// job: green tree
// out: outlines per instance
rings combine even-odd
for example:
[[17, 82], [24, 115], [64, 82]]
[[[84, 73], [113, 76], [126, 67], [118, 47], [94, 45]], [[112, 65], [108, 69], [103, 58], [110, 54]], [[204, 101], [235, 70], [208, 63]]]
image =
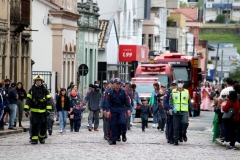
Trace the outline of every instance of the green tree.
[[172, 27], [176, 24], [173, 23], [175, 22], [174, 18], [170, 17], [168, 17], [167, 20], [167, 27]]
[[240, 69], [240, 62], [239, 61], [235, 61], [237, 62], [231, 63], [233, 64], [231, 65], [235, 67], [234, 71], [233, 71], [229, 73], [229, 78], [231, 78], [235, 80], [240, 81], [240, 75], [239, 77]]
[[188, 7], [188, 4], [186, 2], [180, 1], [180, 8]]
[[224, 23], [225, 21], [225, 15], [220, 14], [220, 15], [217, 16], [215, 22], [218, 23]]
[[204, 8], [203, 7], [204, 2], [203, 1], [205, 0], [199, 0], [196, 6], [196, 7], [200, 8]]

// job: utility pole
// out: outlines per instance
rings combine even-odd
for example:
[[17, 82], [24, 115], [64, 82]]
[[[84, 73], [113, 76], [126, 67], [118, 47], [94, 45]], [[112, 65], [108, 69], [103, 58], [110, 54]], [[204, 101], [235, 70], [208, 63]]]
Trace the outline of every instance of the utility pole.
[[218, 56], [219, 47], [219, 43], [218, 42], [217, 53], [215, 60], [215, 67], [214, 72], [215, 70], [214, 74], [214, 76], [213, 80], [215, 80], [217, 71], [216, 70], [217, 70], [217, 66]]
[[223, 76], [223, 51], [222, 49], [221, 62], [221, 75], [219, 81], [220, 84]]
[[193, 55], [192, 56], [196, 55], [195, 54], [195, 37], [193, 35]]

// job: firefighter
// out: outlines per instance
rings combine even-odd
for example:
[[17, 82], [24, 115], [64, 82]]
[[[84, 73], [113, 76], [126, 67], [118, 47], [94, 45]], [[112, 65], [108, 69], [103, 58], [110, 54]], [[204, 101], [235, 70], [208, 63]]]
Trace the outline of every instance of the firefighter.
[[44, 144], [45, 142], [45, 138], [47, 138], [46, 132], [46, 128], [47, 116], [49, 116], [50, 111], [52, 110], [51, 97], [48, 91], [43, 84], [43, 77], [39, 75], [38, 75], [34, 77], [34, 84], [29, 91], [27, 95], [26, 103], [24, 107], [24, 109], [27, 115], [28, 115], [30, 110], [31, 114], [31, 121], [32, 127], [31, 140], [31, 144], [37, 144], [39, 139], [39, 143]]
[[122, 141], [125, 142], [127, 141], [126, 134], [126, 113], [127, 111], [129, 117], [131, 114], [131, 106], [129, 97], [125, 91], [120, 87], [121, 85], [121, 80], [118, 78], [114, 78], [115, 88], [110, 91], [111, 92], [106, 95], [105, 93], [106, 104], [105, 102], [106, 116], [109, 117], [110, 115], [110, 111], [111, 113], [110, 122], [111, 126], [111, 130], [110, 133], [111, 137], [111, 141], [110, 145], [116, 145], [116, 141], [118, 140], [118, 136], [119, 126], [121, 127]]
[[189, 92], [188, 90], [183, 88], [184, 82], [183, 80], [179, 79], [177, 84], [177, 88], [172, 90], [172, 92], [169, 101], [169, 108], [170, 106], [169, 113], [171, 115], [173, 115], [173, 119], [174, 137], [174, 145], [178, 145], [179, 137], [179, 128], [182, 122], [182, 137], [185, 142], [187, 141], [187, 137], [186, 134], [188, 126], [188, 112], [189, 108], [192, 108], [191, 103]]

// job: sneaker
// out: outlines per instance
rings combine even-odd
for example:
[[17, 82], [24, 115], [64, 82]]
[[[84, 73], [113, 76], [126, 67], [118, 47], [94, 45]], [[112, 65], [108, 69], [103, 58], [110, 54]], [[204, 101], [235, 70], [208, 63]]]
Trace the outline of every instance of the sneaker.
[[156, 124], [153, 124], [152, 127], [155, 128], [156, 126]]
[[162, 134], [163, 132], [164, 134], [164, 130], [160, 130]]
[[235, 147], [234, 146], [230, 146], [225, 149], [227, 150], [235, 150]]
[[64, 132], [62, 131], [64, 130], [60, 130], [60, 133]]
[[137, 124], [131, 123], [132, 127], [133, 126]]
[[228, 143], [225, 141], [221, 143], [223, 144], [221, 145], [226, 145]]
[[235, 142], [235, 146], [240, 146], [240, 143], [239, 142]]

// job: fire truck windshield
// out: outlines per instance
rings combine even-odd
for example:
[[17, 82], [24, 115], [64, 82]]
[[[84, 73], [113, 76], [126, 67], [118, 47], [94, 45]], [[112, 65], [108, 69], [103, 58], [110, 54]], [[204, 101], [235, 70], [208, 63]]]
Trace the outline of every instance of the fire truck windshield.
[[[162, 74], [138, 74], [137, 73], [136, 78], [142, 77], [147, 78], [158, 78], [158, 81], [162, 84], [168, 87], [170, 87], [170, 76], [165, 74], [164, 75]], [[153, 82], [151, 85], [151, 89], [153, 89], [152, 84], [153, 86]]]
[[136, 84], [136, 91], [139, 93], [152, 93], [153, 89], [154, 91], [153, 84]]
[[190, 81], [190, 68], [188, 67], [173, 67], [173, 73], [176, 80], [181, 79], [185, 81]]

